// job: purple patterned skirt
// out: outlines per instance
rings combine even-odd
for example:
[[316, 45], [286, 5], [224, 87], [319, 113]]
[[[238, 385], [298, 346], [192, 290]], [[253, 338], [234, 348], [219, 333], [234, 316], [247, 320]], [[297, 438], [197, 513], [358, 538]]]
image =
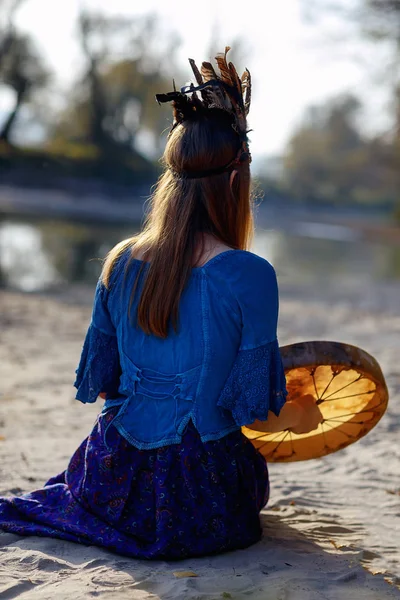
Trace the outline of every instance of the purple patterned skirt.
[[104, 443], [104, 430], [118, 409], [112, 409], [98, 417], [91, 433], [83, 442], [72, 457], [66, 471], [48, 481], [45, 487], [19, 497], [0, 497], [0, 529], [18, 534], [54, 537], [89, 545], [97, 545], [127, 556], [151, 559], [176, 559], [198, 556], [246, 547], [258, 541], [261, 536], [259, 513], [268, 500], [269, 491], [268, 472], [264, 458], [240, 432], [231, 433], [219, 440], [203, 443], [192, 425], [186, 430], [181, 443], [152, 450], [139, 450], [131, 445], [111, 426], [107, 433], [108, 450]]

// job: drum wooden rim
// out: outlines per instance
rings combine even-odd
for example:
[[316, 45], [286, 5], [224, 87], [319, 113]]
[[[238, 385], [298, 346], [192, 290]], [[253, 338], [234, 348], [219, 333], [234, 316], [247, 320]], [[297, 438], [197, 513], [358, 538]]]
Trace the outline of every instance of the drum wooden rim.
[[[329, 341], [307, 341], [283, 346], [280, 349], [284, 370], [287, 377], [300, 373], [304, 379], [310, 375], [314, 382], [318, 368], [330, 367], [333, 381], [335, 376], [351, 378], [356, 374], [360, 377], [347, 385], [357, 384], [361, 379], [372, 391], [353, 394], [357, 397], [365, 395], [362, 407], [357, 412], [325, 418], [324, 422], [316, 431], [304, 436], [298, 436], [289, 432], [282, 432], [278, 434], [267, 433], [244, 427], [242, 431], [269, 462], [288, 462], [318, 458], [337, 451], [362, 438], [377, 424], [385, 412], [388, 404], [388, 391], [382, 371], [375, 358], [359, 347], [339, 342]], [[317, 402], [325, 417], [331, 409], [335, 410], [335, 404], [343, 404], [343, 398], [334, 396], [342, 389], [323, 398], [325, 392], [319, 396], [316, 385], [315, 387]], [[355, 433], [345, 438], [339, 431], [352, 429]], [[292, 385], [290, 392], [296, 394], [296, 390]], [[289, 442], [293, 450], [289, 452]], [[337, 418], [346, 417], [343, 421]], [[351, 398], [351, 394], [343, 397]]]

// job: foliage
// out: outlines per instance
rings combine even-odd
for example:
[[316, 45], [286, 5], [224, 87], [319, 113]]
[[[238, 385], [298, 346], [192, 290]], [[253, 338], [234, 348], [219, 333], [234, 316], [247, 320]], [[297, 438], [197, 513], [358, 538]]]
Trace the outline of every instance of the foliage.
[[[97, 146], [104, 152], [107, 148], [117, 146], [128, 151], [134, 147], [139, 131], [148, 131], [157, 147], [162, 131], [167, 127], [167, 110], [157, 106], [154, 97], [157, 92], [170, 89], [172, 85], [171, 71], [174, 67], [174, 53], [177, 47], [177, 41], [174, 35], [166, 35], [159, 33], [160, 25], [154, 17], [135, 19], [119, 18], [115, 19], [93, 14], [83, 13], [79, 20], [81, 44], [87, 64], [84, 76], [78, 84], [76, 93], [69, 98], [69, 104], [53, 130], [53, 139], [81, 140]], [[121, 47], [125, 49], [125, 57], [122, 53]], [[167, 55], [169, 62], [164, 59]]]
[[19, 33], [15, 28], [13, 22], [13, 16], [21, 1], [15, 0], [11, 3], [0, 0], [0, 12], [2, 9], [5, 23], [0, 28], [0, 84], [10, 87], [15, 93], [15, 101], [14, 106], [0, 132], [0, 139], [8, 141], [22, 105], [28, 102], [35, 91], [47, 85], [50, 78], [50, 74], [37, 50], [33, 41], [29, 35]]
[[315, 25], [319, 25], [320, 19], [333, 17], [347, 29], [351, 28], [360, 39], [375, 44], [377, 48], [383, 48], [385, 52], [385, 61], [377, 60], [369, 69], [371, 75], [379, 77], [379, 85], [385, 87], [393, 97], [392, 108], [393, 126], [374, 140], [365, 143], [363, 150], [359, 150], [357, 159], [353, 156], [354, 160], [363, 162], [366, 179], [361, 189], [358, 185], [358, 197], [379, 199], [378, 187], [381, 186], [380, 198], [394, 198], [397, 203], [397, 213], [400, 214], [400, 53], [400, 0], [356, 0], [350, 3], [345, 0], [301, 0], [304, 16]]
[[14, 148], [10, 145], [20, 109], [25, 104], [30, 105], [37, 90], [49, 88], [50, 74], [30, 37], [19, 32], [14, 25], [14, 13], [23, 0], [0, 0], [0, 83], [15, 91], [15, 103], [0, 133], [0, 167], [3, 173], [14, 164], [37, 168], [41, 163], [49, 165], [58, 174], [75, 172], [81, 176], [94, 176], [109, 179], [121, 177], [123, 181], [131, 180], [126, 170], [132, 170], [137, 181], [154, 179], [157, 169], [135, 149], [138, 134], [144, 132], [152, 140], [153, 152], [158, 151], [162, 143], [161, 134], [169, 125], [170, 111], [168, 107], [159, 107], [154, 99], [155, 93], [170, 90], [172, 86], [172, 71], [176, 74], [175, 53], [179, 45], [176, 35], [162, 30], [159, 22], [152, 15], [138, 18], [112, 17], [98, 13], [82, 11], [77, 22], [78, 37], [84, 62], [83, 72], [78, 76], [66, 98], [65, 106], [50, 123], [48, 136], [40, 150]]
[[400, 0], [362, 0], [358, 8], [359, 21], [363, 32], [372, 38], [378, 41], [392, 39], [397, 45], [397, 51], [400, 51]]
[[24, 99], [28, 100], [33, 91], [48, 84], [50, 77], [49, 72], [44, 65], [32, 39], [27, 35], [14, 32], [8, 37], [8, 49], [7, 53], [3, 58], [0, 70], [0, 79], [3, 84], [10, 87], [18, 94], [24, 92]]
[[388, 162], [387, 157], [392, 151], [391, 145], [381, 138], [369, 139], [364, 138], [356, 121], [362, 105], [354, 96], [339, 96], [326, 105], [311, 108], [304, 122], [293, 135], [290, 141], [285, 159], [283, 182], [284, 189], [292, 196], [299, 199], [332, 202], [374, 203], [379, 202], [394, 203], [396, 194], [396, 171]]
[[126, 186], [130, 188], [148, 183], [153, 180], [156, 174], [153, 166], [138, 153], [133, 153], [118, 161], [103, 161], [99, 160], [98, 150], [92, 146], [74, 143], [65, 143], [46, 149], [40, 149], [33, 147], [16, 148], [0, 140], [0, 180], [20, 186], [28, 186], [32, 188], [61, 188], [66, 189], [69, 185], [76, 186], [79, 179], [82, 194], [84, 189], [91, 190], [97, 189], [95, 182], [102, 182], [104, 190], [113, 195], [113, 186]]

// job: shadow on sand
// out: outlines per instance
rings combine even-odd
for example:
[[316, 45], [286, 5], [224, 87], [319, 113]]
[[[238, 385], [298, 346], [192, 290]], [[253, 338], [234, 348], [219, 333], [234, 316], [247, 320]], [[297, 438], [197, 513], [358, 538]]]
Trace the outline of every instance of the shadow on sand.
[[[182, 561], [148, 561], [133, 559], [114, 554], [94, 546], [83, 546], [51, 538], [28, 537], [22, 538], [14, 534], [0, 533], [0, 600], [10, 600], [21, 596], [21, 600], [74, 599], [102, 597], [112, 599], [209, 600], [219, 600], [224, 598], [262, 600], [380, 600], [400, 598], [400, 591], [387, 580], [400, 584], [399, 579], [390, 574], [372, 575], [361, 562], [374, 558], [354, 543], [360, 532], [322, 518], [314, 512], [300, 509], [292, 512], [290, 518], [297, 526], [286, 524], [287, 516], [266, 510], [261, 516], [264, 534], [261, 541], [248, 549], [201, 558], [186, 559]], [[352, 541], [346, 546], [331, 542], [333, 537]], [[303, 524], [308, 533], [302, 533], [298, 528]]]

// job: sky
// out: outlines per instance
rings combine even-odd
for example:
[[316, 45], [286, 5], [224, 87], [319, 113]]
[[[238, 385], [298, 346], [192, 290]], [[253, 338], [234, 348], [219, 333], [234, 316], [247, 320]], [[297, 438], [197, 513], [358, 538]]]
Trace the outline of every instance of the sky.
[[[281, 155], [295, 127], [300, 123], [306, 108], [312, 104], [320, 103], [341, 92], [350, 92], [369, 97], [364, 121], [372, 130], [384, 125], [385, 105], [387, 98], [381, 86], [371, 79], [371, 63], [377, 60], [376, 50], [360, 42], [351, 26], [332, 17], [321, 18], [312, 24], [307, 22], [301, 9], [301, 0], [250, 0], [242, 1], [204, 0], [200, 3], [186, 0], [147, 0], [140, 2], [132, 0], [27, 0], [18, 12], [16, 22], [21, 29], [29, 32], [34, 36], [48, 63], [56, 72], [60, 90], [72, 83], [82, 67], [81, 57], [75, 35], [75, 19], [80, 7], [96, 9], [107, 14], [140, 15], [152, 12], [160, 16], [166, 29], [177, 32], [183, 41], [178, 55], [183, 66], [187, 64], [188, 79], [191, 73], [187, 62], [188, 57], [194, 58], [198, 64], [207, 57], [207, 50], [213, 30], [217, 30], [222, 49], [238, 36], [244, 37], [249, 48], [246, 64], [238, 65], [240, 72], [247, 66], [251, 72], [253, 81], [253, 98], [249, 122], [252, 131], [250, 137], [253, 156]], [[2, 110], [7, 106], [7, 96], [3, 94], [0, 104]]]

